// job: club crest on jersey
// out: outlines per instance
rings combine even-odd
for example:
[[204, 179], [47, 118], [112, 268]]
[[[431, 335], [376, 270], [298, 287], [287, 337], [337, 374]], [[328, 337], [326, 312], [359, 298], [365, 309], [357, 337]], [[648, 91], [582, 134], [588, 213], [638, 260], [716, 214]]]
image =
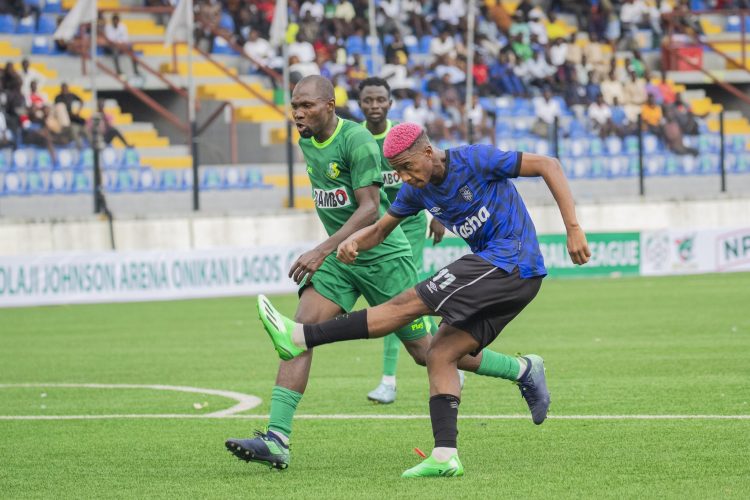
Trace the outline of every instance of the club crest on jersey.
[[313, 198], [317, 208], [330, 209], [340, 208], [351, 205], [351, 201], [348, 194], [344, 188], [337, 188], [329, 190], [317, 189], [317, 188], [313, 190]]
[[472, 192], [467, 185], [465, 185], [458, 189], [461, 195], [465, 201], [469, 202], [473, 200], [473, 194]]
[[332, 179], [336, 179], [340, 174], [340, 170], [338, 164], [335, 162], [330, 162], [327, 167], [326, 171], [326, 175], [330, 178]]

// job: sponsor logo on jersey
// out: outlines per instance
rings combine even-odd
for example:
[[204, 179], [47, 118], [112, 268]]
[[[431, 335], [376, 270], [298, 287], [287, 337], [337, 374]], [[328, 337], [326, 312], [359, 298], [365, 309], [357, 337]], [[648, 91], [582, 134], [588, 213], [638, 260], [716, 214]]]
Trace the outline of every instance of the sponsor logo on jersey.
[[436, 283], [432, 281], [429, 281], [427, 285], [430, 292], [433, 293], [437, 292], [438, 287]]
[[466, 218], [464, 223], [459, 226], [454, 225], [451, 231], [455, 234], [459, 234], [463, 238], [468, 238], [481, 228], [485, 222], [489, 219], [490, 214], [486, 206], [482, 206], [482, 207], [477, 213], [477, 214]]
[[335, 162], [330, 162], [327, 167], [326, 172], [326, 174], [329, 178], [334, 179], [338, 178], [340, 174], [340, 170], [338, 164]]
[[402, 181], [398, 173], [394, 171], [382, 171], [382, 177], [383, 185], [387, 187], [392, 186], [402, 185]]
[[313, 196], [315, 204], [317, 208], [339, 208], [351, 205], [351, 201], [345, 189], [343, 188], [337, 188], [329, 190], [316, 189], [313, 190]]
[[434, 215], [438, 215], [442, 213], [442, 208], [437, 206], [430, 208], [428, 211]]
[[469, 202], [473, 200], [473, 194], [472, 192], [467, 185], [465, 185], [458, 189], [461, 195], [465, 201]]
[[313, 171], [313, 167], [309, 165], [308, 164], [306, 168], [308, 175], [312, 175], [314, 170]]

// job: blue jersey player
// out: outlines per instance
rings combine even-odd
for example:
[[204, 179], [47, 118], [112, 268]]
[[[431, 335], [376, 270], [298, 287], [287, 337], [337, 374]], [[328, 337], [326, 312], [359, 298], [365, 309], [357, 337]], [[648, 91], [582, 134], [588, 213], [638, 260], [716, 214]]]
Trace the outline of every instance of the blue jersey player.
[[[504, 152], [487, 145], [471, 145], [443, 151], [433, 146], [420, 126], [407, 123], [392, 127], [384, 144], [384, 155], [405, 183], [387, 213], [373, 225], [355, 232], [338, 246], [337, 259], [352, 264], [360, 252], [378, 245], [405, 218], [426, 208], [444, 225], [469, 243], [472, 252], [438, 271], [435, 275], [379, 306], [359, 311], [319, 324], [298, 324], [278, 313], [264, 296], [258, 298], [258, 308], [261, 319], [280, 355], [295, 356], [318, 345], [344, 340], [381, 337], [425, 314], [439, 315], [444, 319], [431, 342], [426, 361], [430, 386], [429, 406], [435, 443], [432, 453], [426, 460], [404, 472], [403, 477], [458, 476], [464, 472], [457, 453], [457, 422], [460, 388], [456, 369], [492, 342], [502, 330], [536, 295], [546, 274], [533, 223], [519, 194], [509, 178], [542, 176], [557, 203], [567, 231], [567, 244], [570, 257], [575, 264], [585, 264], [591, 255], [584, 233], [577, 221], [572, 195], [558, 161], [547, 157], [517, 152]], [[550, 400], [542, 357], [532, 354], [520, 357], [506, 356], [508, 378], [515, 379], [537, 425], [546, 418]]]

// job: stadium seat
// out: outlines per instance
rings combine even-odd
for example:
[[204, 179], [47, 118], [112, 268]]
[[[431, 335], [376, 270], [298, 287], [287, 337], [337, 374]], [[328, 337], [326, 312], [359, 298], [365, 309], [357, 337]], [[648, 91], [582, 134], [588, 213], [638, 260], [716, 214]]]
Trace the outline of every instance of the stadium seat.
[[608, 176], [607, 166], [608, 158], [600, 156], [594, 156], [591, 160], [591, 166], [589, 174], [589, 178], [597, 179], [604, 178]]
[[51, 46], [55, 44], [50, 44], [50, 40], [46, 37], [42, 36], [35, 36], [32, 41], [31, 53], [35, 55], [51, 55]]
[[601, 138], [595, 136], [590, 138], [589, 143], [589, 154], [593, 156], [598, 156], [604, 154], [604, 144]]
[[432, 35], [423, 35], [419, 41], [419, 53], [425, 55], [430, 53], [430, 47], [432, 39]]
[[48, 150], [42, 149], [36, 149], [34, 156], [33, 166], [35, 169], [46, 170], [51, 170], [53, 167], [53, 163], [52, 158]]
[[140, 191], [152, 191], [158, 189], [158, 183], [155, 175], [152, 169], [147, 167], [145, 168], [141, 168], [137, 170], [138, 176], [138, 187]]
[[731, 15], [733, 16], [728, 16], [724, 30], [728, 33], [737, 33], [741, 32], [741, 20], [740, 16], [736, 15]]
[[113, 173], [114, 175], [114, 192], [139, 192], [139, 187], [134, 172], [130, 169], [119, 169]]
[[120, 162], [120, 166], [126, 168], [134, 168], [140, 166], [140, 158], [138, 153], [136, 149], [130, 148], [126, 148], [121, 155]]
[[190, 169], [183, 169], [179, 171], [181, 178], [181, 185], [183, 190], [189, 190], [193, 188], [193, 171]]
[[88, 148], [82, 151], [80, 156], [79, 161], [77, 166], [82, 168], [89, 169], [93, 168], [93, 153], [92, 149]]
[[691, 175], [697, 173], [698, 169], [698, 163], [696, 158], [687, 154], [682, 156], [678, 157], [678, 161], [681, 165], [681, 170], [683, 174], [687, 175]]
[[701, 10], [706, 10], [707, 6], [705, 0], [690, 0], [690, 8], [692, 11]]
[[106, 169], [114, 169], [119, 167], [120, 165], [119, 159], [116, 150], [112, 147], [108, 146], [103, 149], [100, 153], [100, 167]]
[[569, 154], [574, 157], [588, 156], [588, 147], [589, 143], [588, 139], [582, 138], [578, 138], [570, 140], [570, 150]]
[[0, 17], [0, 33], [15, 33], [15, 23], [16, 25], [15, 19], [12, 15], [8, 14], [2, 14]]
[[516, 142], [515, 150], [523, 152], [532, 152], [532, 150], [535, 145], [535, 141], [533, 142], [527, 137], [520, 137]]
[[571, 138], [582, 138], [587, 136], [588, 134], [585, 124], [578, 120], [572, 119], [569, 125], [569, 129], [568, 133]]
[[643, 134], [643, 146], [644, 154], [653, 154], [659, 152], [661, 148], [661, 145], [659, 140], [655, 135], [651, 134]]
[[736, 156], [736, 161], [734, 162], [732, 172], [737, 174], [746, 173], [750, 173], [750, 157], [746, 154], [740, 154]]
[[588, 158], [576, 158], [573, 162], [573, 178], [585, 178], [590, 175], [591, 167], [591, 160]]
[[27, 194], [46, 194], [48, 191], [49, 176], [47, 173], [43, 173], [36, 171], [28, 171], [26, 175], [25, 185], [24, 189]]
[[24, 188], [21, 177], [18, 172], [6, 172], [3, 177], [2, 193], [5, 195], [19, 195], [24, 194]]
[[70, 177], [68, 173], [57, 170], [58, 171], [53, 171], [49, 174], [48, 191], [51, 194], [68, 194], [70, 191], [69, 181], [69, 177]]
[[93, 182], [93, 173], [89, 171], [77, 170], [73, 172], [70, 182], [70, 192], [74, 194], [87, 193], [91, 193]]
[[534, 152], [539, 155], [544, 155], [546, 156], [551, 154], [551, 147], [549, 141], [545, 139], [538, 139], [535, 143]]
[[54, 16], [49, 14], [44, 14], [40, 16], [38, 24], [35, 31], [38, 34], [53, 34], [56, 30], [56, 20]]
[[608, 157], [606, 172], [606, 176], [610, 178], [617, 178], [622, 177], [627, 175], [628, 161], [628, 157], [619, 155]]
[[236, 167], [225, 167], [225, 189], [241, 189], [246, 187], [246, 175], [244, 171]]
[[345, 48], [348, 55], [362, 55], [365, 51], [365, 44], [364, 40], [361, 36], [355, 35], [350, 35], [346, 40]]
[[413, 35], [406, 35], [403, 40], [407, 50], [410, 54], [414, 54], [418, 53], [419, 49], [419, 43], [417, 38]]
[[379, 55], [383, 55], [383, 47], [378, 38], [376, 37], [367, 36], [365, 39], [366, 48], [366, 52], [371, 55], [372, 51], [373, 46]]
[[610, 136], [605, 140], [606, 146], [606, 151], [611, 155], [618, 155], [622, 153], [623, 147], [623, 142], [621, 138], [616, 136]]
[[668, 176], [680, 175], [683, 173], [679, 156], [672, 154], [668, 154], [665, 158], [665, 163], [663, 169], [663, 175]]
[[44, 13], [53, 14], [62, 14], [63, 12], [62, 4], [61, 0], [46, 0], [43, 11]]
[[13, 167], [17, 169], [24, 169], [29, 168], [33, 165], [34, 153], [33, 149], [27, 148], [18, 148], [13, 153]]
[[166, 169], [160, 171], [158, 182], [158, 189], [161, 191], [178, 191], [182, 189], [182, 185], [179, 176], [177, 175], [177, 171], [170, 169]]
[[625, 154], [630, 155], [637, 155], [639, 151], [638, 137], [634, 136], [626, 136], [624, 140]]
[[246, 182], [248, 188], [253, 189], [269, 189], [273, 188], [273, 185], [265, 182], [263, 174], [261, 170], [256, 168], [251, 168], [246, 171], [247, 178]]
[[77, 150], [68, 148], [57, 149], [57, 168], [65, 169], [69, 169], [74, 168], [78, 161], [77, 154]]
[[702, 175], [711, 175], [719, 173], [719, 159], [718, 155], [712, 154], [708, 154], [699, 156], [698, 173]]
[[662, 175], [664, 171], [665, 158], [663, 155], [656, 154], [650, 155], [644, 158], [644, 175], [651, 176], [655, 176]]
[[17, 24], [15, 28], [15, 34], [30, 34], [35, 33], [35, 21], [33, 16], [27, 16], [27, 17], [20, 19]]
[[727, 150], [736, 153], [745, 153], [747, 150], [747, 139], [745, 136], [737, 135], [733, 135], [731, 136], [727, 136], [727, 141], [726, 146]]
[[206, 168], [202, 174], [200, 188], [208, 190], [219, 190], [225, 188], [224, 173], [224, 168]]
[[9, 170], [13, 168], [12, 157], [12, 153], [10, 149], [7, 148], [0, 150], [0, 172]]

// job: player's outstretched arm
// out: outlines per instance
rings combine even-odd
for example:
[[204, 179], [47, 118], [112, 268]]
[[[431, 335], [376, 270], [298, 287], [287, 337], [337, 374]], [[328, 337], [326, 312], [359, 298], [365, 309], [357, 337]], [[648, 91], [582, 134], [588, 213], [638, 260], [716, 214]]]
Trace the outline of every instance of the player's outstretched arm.
[[577, 221], [574, 200], [570, 188], [559, 161], [554, 158], [539, 155], [524, 153], [522, 157], [520, 176], [527, 177], [534, 177], [541, 176], [544, 180], [557, 203], [567, 232], [567, 247], [572, 261], [576, 264], [585, 264], [591, 255], [584, 232]]
[[380, 186], [375, 184], [354, 190], [358, 206], [354, 213], [350, 217], [337, 231], [315, 248], [301, 255], [290, 268], [289, 275], [299, 285], [303, 279], [309, 280], [320, 267], [327, 256], [336, 250], [340, 243], [359, 229], [367, 227], [377, 221], [380, 198]]
[[337, 253], [337, 258], [344, 263], [351, 264], [355, 261], [359, 251], [363, 251], [368, 250], [382, 243], [387, 236], [398, 226], [402, 219], [395, 217], [387, 213], [375, 223], [356, 232], [339, 245]]

